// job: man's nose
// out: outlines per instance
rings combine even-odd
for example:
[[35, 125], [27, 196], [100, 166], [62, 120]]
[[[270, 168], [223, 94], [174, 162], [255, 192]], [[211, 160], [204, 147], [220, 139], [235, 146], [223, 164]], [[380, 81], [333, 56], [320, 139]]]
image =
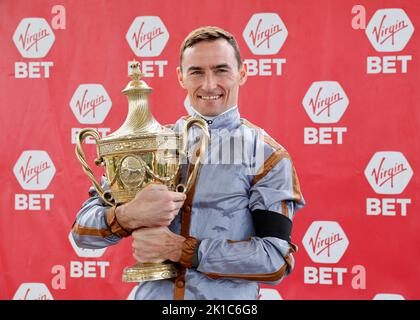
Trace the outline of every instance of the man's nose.
[[205, 76], [202, 86], [202, 89], [209, 92], [217, 88], [217, 83], [215, 77], [210, 73]]

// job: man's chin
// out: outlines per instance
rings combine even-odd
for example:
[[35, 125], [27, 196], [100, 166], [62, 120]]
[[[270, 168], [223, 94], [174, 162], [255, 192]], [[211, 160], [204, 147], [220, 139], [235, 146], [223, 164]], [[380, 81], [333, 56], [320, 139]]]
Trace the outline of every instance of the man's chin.
[[208, 106], [200, 106], [195, 109], [203, 116], [208, 116], [213, 117], [218, 115], [224, 112], [226, 108], [225, 107], [217, 106], [210, 106], [206, 105]]

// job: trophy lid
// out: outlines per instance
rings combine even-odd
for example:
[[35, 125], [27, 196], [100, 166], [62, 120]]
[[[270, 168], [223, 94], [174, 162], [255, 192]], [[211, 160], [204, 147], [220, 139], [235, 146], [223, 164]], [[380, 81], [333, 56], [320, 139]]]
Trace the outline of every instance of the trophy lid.
[[140, 64], [138, 61], [134, 60], [130, 63], [130, 68], [129, 75], [132, 79], [132, 81], [130, 81], [122, 92], [126, 95], [130, 94], [131, 93], [138, 92], [151, 93], [153, 89], [146, 84], [147, 83], [140, 79], [143, 75], [140, 70]]
[[140, 70], [140, 62], [133, 60], [130, 65], [130, 70], [129, 75], [132, 79], [122, 91], [127, 97], [129, 106], [128, 113], [125, 121], [120, 128], [102, 140], [120, 139], [155, 135], [169, 130], [159, 124], [150, 112], [148, 105], [148, 95], [152, 92], [152, 88], [147, 85], [145, 81], [141, 80], [142, 74]]

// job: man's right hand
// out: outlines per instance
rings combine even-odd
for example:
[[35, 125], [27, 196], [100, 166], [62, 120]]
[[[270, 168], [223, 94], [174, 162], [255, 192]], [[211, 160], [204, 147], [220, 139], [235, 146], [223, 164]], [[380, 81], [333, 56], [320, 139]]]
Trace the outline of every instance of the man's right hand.
[[119, 223], [123, 228], [133, 230], [142, 227], [168, 227], [178, 213], [186, 198], [184, 193], [169, 191], [166, 185], [155, 183], [151, 183], [139, 192], [136, 195], [134, 199], [127, 203], [116, 208], [116, 217]]

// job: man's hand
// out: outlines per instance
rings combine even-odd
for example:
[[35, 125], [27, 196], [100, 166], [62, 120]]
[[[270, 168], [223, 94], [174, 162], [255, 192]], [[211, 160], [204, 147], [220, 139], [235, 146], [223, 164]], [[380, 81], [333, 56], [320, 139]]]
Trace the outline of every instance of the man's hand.
[[134, 258], [139, 262], [143, 263], [147, 262], [152, 263], [159, 263], [168, 260], [175, 262], [179, 262], [182, 252], [182, 248], [185, 238], [172, 232], [166, 227], [157, 227], [153, 228], [142, 228], [135, 230], [132, 234], [133, 241], [132, 244]]
[[119, 223], [123, 228], [133, 230], [142, 227], [164, 227], [169, 226], [172, 221], [178, 213], [186, 198], [184, 193], [169, 191], [167, 187], [162, 184], [153, 183], [150, 184], [139, 192], [137, 194], [133, 200], [116, 208], [116, 216]]

